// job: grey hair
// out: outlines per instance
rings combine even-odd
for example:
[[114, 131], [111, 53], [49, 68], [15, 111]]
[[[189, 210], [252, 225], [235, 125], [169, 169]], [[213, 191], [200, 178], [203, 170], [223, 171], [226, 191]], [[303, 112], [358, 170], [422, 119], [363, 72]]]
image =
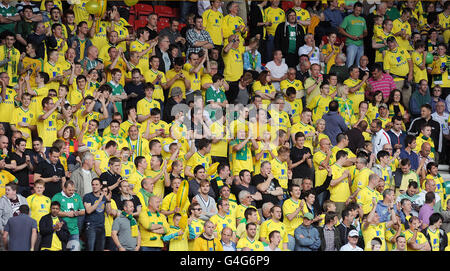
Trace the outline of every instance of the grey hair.
[[[272, 208], [274, 204], [271, 202], [267, 202], [262, 205], [262, 210], [266, 210]], [[269, 207], [271, 204], [272, 206], [269, 208]]]
[[336, 57], [339, 58], [344, 62], [346, 62], [347, 59], [345, 54], [343, 53], [338, 54]]
[[84, 164], [86, 160], [93, 158], [94, 158], [94, 155], [90, 152], [86, 152], [83, 156], [81, 160], [82, 162], [82, 164]]
[[243, 190], [239, 192], [238, 197], [240, 202], [248, 195], [250, 195], [250, 192], [246, 191], [247, 190]]

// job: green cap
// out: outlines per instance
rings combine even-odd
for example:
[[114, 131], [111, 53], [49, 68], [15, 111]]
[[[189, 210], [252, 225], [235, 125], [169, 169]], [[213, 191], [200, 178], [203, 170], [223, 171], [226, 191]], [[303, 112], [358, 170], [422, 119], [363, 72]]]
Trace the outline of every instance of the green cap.
[[311, 220], [315, 219], [314, 218], [314, 215], [311, 213], [309, 212], [305, 214], [304, 217], [305, 218]]

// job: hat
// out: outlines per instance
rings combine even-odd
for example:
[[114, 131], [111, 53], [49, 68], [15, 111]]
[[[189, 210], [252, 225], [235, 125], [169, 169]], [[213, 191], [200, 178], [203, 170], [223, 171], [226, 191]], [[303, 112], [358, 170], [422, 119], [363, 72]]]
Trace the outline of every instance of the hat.
[[397, 39], [393, 36], [391, 36], [387, 38], [386, 41], [389, 42], [395, 42], [396, 40]]
[[387, 109], [388, 107], [385, 103], [381, 103], [379, 106], [379, 107], [383, 107]]
[[180, 87], [174, 87], [171, 91], [171, 97], [177, 96], [182, 94], [182, 91]]
[[309, 212], [305, 214], [304, 217], [305, 218], [309, 220], [313, 220], [314, 219], [314, 215], [311, 213]]
[[348, 236], [351, 237], [359, 237], [359, 235], [358, 231], [354, 230], [352, 230], [350, 231]]

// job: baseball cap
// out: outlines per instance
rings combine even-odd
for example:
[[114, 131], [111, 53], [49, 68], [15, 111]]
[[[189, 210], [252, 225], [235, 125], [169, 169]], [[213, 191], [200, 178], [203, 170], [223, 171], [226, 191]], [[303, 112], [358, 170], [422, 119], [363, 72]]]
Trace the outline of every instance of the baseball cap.
[[314, 218], [314, 215], [311, 213], [309, 212], [305, 214], [304, 217], [305, 218], [311, 220], [315, 219]]
[[359, 235], [358, 231], [354, 230], [352, 230], [350, 231], [348, 236], [353, 237], [359, 237]]
[[182, 94], [182, 91], [180, 87], [174, 87], [171, 92], [171, 97], [177, 96]]

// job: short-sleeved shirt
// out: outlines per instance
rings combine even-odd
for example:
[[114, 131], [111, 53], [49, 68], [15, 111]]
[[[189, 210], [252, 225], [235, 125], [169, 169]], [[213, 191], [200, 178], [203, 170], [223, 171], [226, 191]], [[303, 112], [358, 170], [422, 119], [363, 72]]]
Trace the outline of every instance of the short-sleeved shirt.
[[[342, 28], [349, 34], [355, 36], [359, 36], [363, 34], [364, 30], [368, 31], [367, 30], [367, 27], [366, 22], [364, 18], [360, 16], [357, 17], [352, 14], [351, 14], [347, 16], [346, 16], [340, 26]], [[359, 40], [355, 41], [347, 37], [346, 41], [346, 45], [351, 45], [362, 46], [363, 44], [363, 40]]]
[[97, 201], [100, 201], [97, 208], [91, 213], [90, 214], [86, 213], [85, 220], [86, 224], [87, 222], [87, 227], [104, 227], [105, 220], [106, 200], [106, 199], [103, 195], [102, 198], [96, 197], [92, 192], [85, 195], [84, 195], [83, 199], [83, 203], [90, 203], [92, 207], [94, 205], [95, 205]]
[[[84, 210], [85, 210], [83, 203], [83, 201], [80, 195], [76, 193], [71, 196], [72, 197], [68, 197], [63, 193], [65, 192], [60, 192], [55, 195], [52, 199], [52, 201], [58, 201], [61, 205], [61, 209], [60, 207], [61, 212], [77, 211]], [[62, 219], [66, 222], [69, 230], [70, 235], [71, 234], [79, 234], [78, 221], [78, 217], [63, 217]]]
[[5, 226], [4, 231], [8, 232], [9, 234], [8, 251], [30, 251], [31, 245], [31, 239], [32, 229], [37, 229], [37, 221], [28, 216], [24, 214], [20, 214], [20, 215], [10, 218]]
[[121, 245], [127, 250], [132, 250], [136, 248], [137, 242], [137, 237], [132, 237], [131, 232], [130, 220], [121, 214], [120, 216], [115, 219], [112, 225], [112, 231], [117, 231], [118, 238]]

